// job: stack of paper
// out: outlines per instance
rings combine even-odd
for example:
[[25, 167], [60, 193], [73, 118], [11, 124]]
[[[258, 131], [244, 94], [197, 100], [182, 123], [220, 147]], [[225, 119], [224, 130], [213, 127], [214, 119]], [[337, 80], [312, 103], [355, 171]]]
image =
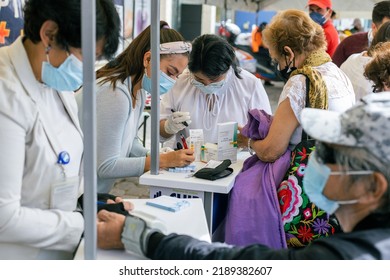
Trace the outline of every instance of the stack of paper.
[[146, 204], [155, 207], [166, 210], [172, 212], [176, 212], [185, 208], [189, 206], [190, 202], [187, 200], [185, 200], [173, 197], [167, 196], [161, 196], [149, 201], [147, 201]]

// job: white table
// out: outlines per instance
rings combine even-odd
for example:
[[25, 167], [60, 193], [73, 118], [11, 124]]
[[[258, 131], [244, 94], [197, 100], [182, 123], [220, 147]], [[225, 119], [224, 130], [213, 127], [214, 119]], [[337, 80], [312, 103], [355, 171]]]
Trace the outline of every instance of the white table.
[[[153, 199], [129, 199], [135, 206], [134, 211], [142, 211], [148, 214], [158, 217], [165, 226], [167, 230], [167, 234], [172, 233], [185, 234], [204, 241], [211, 242], [209, 233], [205, 217], [204, 210], [201, 199], [190, 199], [190, 206], [177, 212], [171, 212], [147, 205], [145, 202]], [[109, 250], [97, 249], [97, 259], [104, 260], [110, 260], [139, 259], [141, 257], [127, 253], [123, 250]], [[84, 260], [84, 243], [82, 240], [75, 255], [75, 260]]]
[[[210, 232], [212, 234], [213, 203], [214, 193], [228, 194], [234, 185], [235, 178], [241, 170], [243, 165], [244, 160], [250, 156], [249, 152], [245, 151], [238, 153], [238, 160], [230, 166], [234, 170], [232, 174], [224, 178], [213, 181], [192, 177], [188, 177], [188, 173], [179, 173], [169, 172], [165, 170], [160, 170], [159, 174], [155, 175], [150, 174], [150, 171], [143, 174], [139, 179], [140, 184], [149, 185], [150, 187], [150, 194], [153, 198], [156, 188], [160, 192], [161, 188], [165, 188], [165, 195], [176, 195], [177, 193], [185, 194], [185, 197], [191, 197], [191, 192], [194, 196], [201, 197], [203, 200], [206, 217]], [[204, 166], [206, 163], [199, 162], [195, 162], [197, 170]]]

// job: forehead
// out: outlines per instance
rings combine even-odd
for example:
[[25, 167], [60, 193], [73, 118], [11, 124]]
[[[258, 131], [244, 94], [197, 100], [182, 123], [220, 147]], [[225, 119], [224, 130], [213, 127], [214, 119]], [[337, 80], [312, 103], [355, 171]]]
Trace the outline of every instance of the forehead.
[[178, 69], [183, 69], [187, 67], [188, 62], [188, 58], [186, 55], [180, 54], [174, 54], [170, 55], [163, 55], [160, 61], [160, 65], [161, 67], [165, 67], [172, 66]]
[[314, 5], [309, 5], [309, 10], [312, 11], [320, 13], [322, 13], [326, 12], [326, 9], [322, 8], [318, 7], [320, 6]]

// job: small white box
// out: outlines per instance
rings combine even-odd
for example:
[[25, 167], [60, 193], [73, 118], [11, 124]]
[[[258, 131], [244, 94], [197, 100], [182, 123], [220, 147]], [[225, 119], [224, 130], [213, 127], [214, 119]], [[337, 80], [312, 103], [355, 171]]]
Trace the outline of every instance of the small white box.
[[203, 129], [190, 129], [190, 148], [194, 150], [195, 161], [201, 161], [201, 155], [202, 147], [204, 144], [204, 140]]
[[237, 122], [228, 122], [224, 123], [217, 123], [218, 135], [218, 151], [217, 160], [221, 160], [230, 159], [232, 163], [236, 162], [237, 160], [238, 145], [237, 140], [237, 134], [238, 126]]
[[211, 160], [218, 160], [218, 148], [217, 144], [210, 143], [206, 143], [203, 147], [201, 153], [201, 161], [203, 162], [207, 162]]

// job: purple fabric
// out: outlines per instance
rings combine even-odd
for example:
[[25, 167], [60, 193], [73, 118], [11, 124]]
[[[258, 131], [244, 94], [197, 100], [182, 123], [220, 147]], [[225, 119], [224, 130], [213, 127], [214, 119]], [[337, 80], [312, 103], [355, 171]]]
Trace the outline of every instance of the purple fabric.
[[[272, 163], [264, 163], [255, 155], [245, 160], [242, 171], [237, 175], [234, 186], [230, 194], [225, 226], [225, 242], [229, 244], [238, 245], [248, 245], [258, 243], [274, 248], [287, 248], [285, 236], [277, 194], [277, 189], [289, 167], [291, 151], [287, 150], [279, 159]], [[249, 117], [248, 122], [242, 130], [242, 134], [253, 139], [264, 139], [268, 132], [272, 121], [272, 117], [262, 110], [253, 109], [249, 111]]]

